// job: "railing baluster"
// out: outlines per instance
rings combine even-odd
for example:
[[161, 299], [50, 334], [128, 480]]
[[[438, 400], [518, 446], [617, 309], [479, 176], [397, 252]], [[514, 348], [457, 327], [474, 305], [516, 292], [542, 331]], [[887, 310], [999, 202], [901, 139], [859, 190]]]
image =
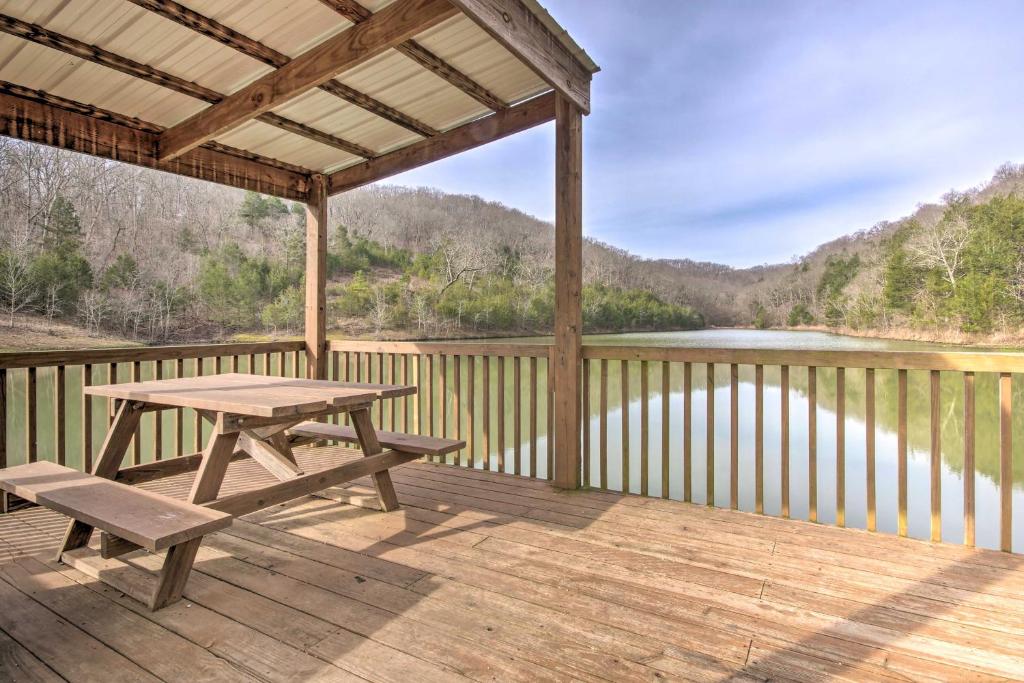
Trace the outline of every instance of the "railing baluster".
[[866, 483], [867, 529], [874, 532], [877, 527], [876, 498], [876, 445], [875, 422], [875, 370], [868, 367], [865, 371], [865, 446], [866, 468]]
[[683, 384], [683, 496], [685, 502], [692, 502], [692, 364], [688, 361], [683, 364], [684, 375]]
[[790, 381], [790, 367], [783, 364], [780, 368], [780, 462], [781, 516], [787, 519], [791, 515], [790, 504], [790, 411], [789, 407]]
[[30, 367], [26, 374], [26, 415], [27, 419], [26, 438], [26, 446], [27, 462], [35, 462], [38, 457], [37, 432], [37, 373], [35, 367]]
[[521, 458], [522, 454], [521, 444], [522, 440], [521, 419], [522, 396], [521, 391], [521, 360], [518, 356], [513, 359], [513, 393], [514, 397], [513, 414], [513, 427], [514, 437], [513, 441], [514, 475], [521, 475]]
[[[163, 459], [163, 421], [164, 411], [156, 411], [153, 413], [154, 417], [153, 455], [154, 459], [158, 461]], [[157, 359], [154, 363], [154, 380], [159, 380], [163, 379], [163, 361]]]
[[[86, 472], [91, 472], [92, 468], [92, 406], [93, 400], [91, 396], [86, 394], [84, 389], [92, 384], [92, 364], [84, 364], [83, 369], [83, 391], [81, 401], [82, 423], [82, 469]], [[2, 406], [0, 406], [0, 415], [3, 415]], [[4, 372], [0, 371], [0, 381]], [[4, 448], [0, 444], [0, 449]], [[1, 462], [0, 467], [4, 467]]]
[[755, 511], [759, 514], [764, 514], [764, 463], [763, 459], [764, 443], [764, 372], [763, 365], [757, 364], [755, 368], [755, 491]]
[[931, 507], [930, 528], [930, 539], [934, 542], [941, 542], [941, 436], [940, 403], [941, 397], [940, 372], [933, 369], [930, 373], [930, 498]]
[[640, 394], [641, 418], [640, 437], [641, 441], [640, 450], [640, 493], [644, 496], [648, 496], [649, 462], [649, 406], [650, 402], [649, 381], [649, 369], [647, 361], [640, 361]]
[[248, 354], [247, 369], [248, 374], [257, 374], [256, 369], [256, 355], [257, 354], [253, 353]]
[[232, 354], [229, 358], [229, 371], [232, 373], [238, 373], [239, 367], [238, 358], [239, 358], [237, 354]]
[[816, 397], [817, 387], [817, 376], [816, 367], [810, 366], [808, 370], [808, 487], [809, 491], [808, 498], [808, 513], [810, 522], [817, 521], [817, 401]]
[[[132, 442], [131, 455], [132, 453], [132, 464], [137, 465], [141, 463], [142, 420], [141, 419], [135, 429], [135, 433]], [[141, 381], [141, 361], [134, 361], [131, 366], [131, 382], [136, 383]]]
[[1010, 552], [1012, 548], [1012, 491], [1013, 487], [1012, 476], [1012, 374], [1003, 372], [999, 376], [999, 418], [1000, 441], [999, 447], [1000, 469], [999, 489], [1000, 493], [1000, 549], [1005, 552]]
[[9, 417], [7, 411], [7, 377], [8, 373], [6, 368], [0, 368], [0, 469], [8, 467], [7, 442], [7, 428]]
[[439, 358], [439, 395], [440, 401], [439, 430], [442, 438], [447, 438], [448, 431], [447, 418], [448, 414], [447, 405], [448, 401], [447, 380], [447, 356], [442, 353]]
[[964, 392], [964, 438], [963, 479], [964, 491], [963, 495], [964, 505], [964, 544], [971, 547], [975, 546], [975, 376], [973, 372], [965, 372], [963, 376]]
[[553, 359], [554, 351], [552, 346], [550, 353], [545, 356], [546, 381], [545, 408], [547, 437], [546, 442], [546, 480], [554, 480], [554, 474], [554, 386]]
[[529, 367], [530, 376], [529, 399], [529, 427], [531, 448], [530, 449], [530, 469], [529, 476], [537, 479], [537, 449], [538, 445], [537, 432], [537, 358], [531, 355]]
[[599, 463], [600, 489], [608, 489], [608, 363], [607, 359], [602, 359], [600, 365], [599, 394], [600, 409], [599, 432]]
[[[453, 357], [453, 383], [454, 387], [453, 400], [453, 413], [456, 439], [463, 440], [461, 398], [461, 358], [458, 354]], [[465, 448], [458, 451], [457, 455], [456, 464], [460, 466], [464, 465]]]
[[[390, 373], [388, 381], [389, 384], [397, 384], [398, 371], [397, 373], [398, 354], [392, 353], [390, 356]], [[389, 401], [390, 405], [390, 427], [391, 431], [398, 431], [397, 419], [397, 407], [398, 399], [394, 398]]]
[[482, 386], [481, 388], [483, 396], [481, 425], [482, 431], [482, 445], [483, 469], [491, 471], [490, 456], [490, 369], [489, 356], [483, 355], [481, 359]]
[[[174, 412], [174, 431], [172, 452], [174, 456], [180, 456], [184, 454], [183, 426], [184, 422], [182, 408], [177, 408]], [[180, 358], [176, 360], [176, 366], [175, 377], [180, 378], [184, 377], [185, 368], [184, 365], [184, 359]]]
[[669, 481], [670, 469], [669, 464], [670, 432], [669, 428], [670, 412], [670, 363], [665, 360], [662, 364], [662, 387], [661, 391], [662, 401], [662, 413], [661, 417], [662, 427], [661, 468], [662, 498], [669, 498]]
[[416, 387], [417, 391], [409, 400], [408, 396], [405, 400], [406, 408], [404, 415], [408, 421], [409, 415], [409, 411], [412, 410], [412, 432], [416, 434], [421, 434], [421, 421], [420, 394], [419, 389], [422, 385], [420, 374], [420, 366], [421, 358], [419, 354], [405, 357], [404, 376], [404, 385], [410, 385], [410, 373], [413, 378], [412, 385]]
[[427, 431], [428, 435], [434, 436], [435, 432], [435, 427], [434, 423], [435, 417], [435, 398], [434, 389], [435, 385], [434, 378], [434, 354], [430, 353], [426, 355], [426, 369], [425, 373], [426, 395]]
[[630, 492], [629, 423], [629, 370], [628, 361], [622, 360], [620, 364], [621, 410], [621, 489], [624, 494]]
[[897, 482], [898, 489], [897, 526], [898, 536], [907, 536], [907, 428], [907, 369], [899, 369], [897, 373]]
[[836, 492], [836, 524], [840, 527], [845, 527], [845, 381], [845, 368], [839, 366], [836, 370]]
[[506, 358], [500, 355], [497, 359], [497, 435], [497, 471], [505, 473], [505, 430], [506, 424], [505, 401], [505, 372]]
[[730, 365], [730, 505], [731, 509], [738, 509], [739, 467], [739, 418], [738, 395], [738, 365], [734, 363]]
[[715, 506], [715, 378], [715, 364], [708, 362], [706, 366], [706, 505]]
[[54, 394], [55, 408], [55, 426], [54, 431], [56, 446], [56, 452], [57, 464], [66, 465], [66, 446], [65, 439], [66, 435], [65, 428], [66, 421], [65, 390], [65, 366], [60, 365], [55, 368], [55, 390]]
[[476, 355], [469, 355], [466, 357], [467, 365], [467, 396], [466, 403], [467, 425], [467, 441], [468, 467], [475, 468], [475, 411], [476, 407], [475, 396], [475, 367]]
[[[203, 449], [202, 432], [202, 418], [198, 412], [194, 411], [194, 424], [193, 447], [194, 452], [198, 452]], [[195, 363], [195, 377], [201, 377], [204, 371], [203, 366], [203, 358], [196, 358]], [[283, 351], [280, 360], [281, 366], [283, 369]]]

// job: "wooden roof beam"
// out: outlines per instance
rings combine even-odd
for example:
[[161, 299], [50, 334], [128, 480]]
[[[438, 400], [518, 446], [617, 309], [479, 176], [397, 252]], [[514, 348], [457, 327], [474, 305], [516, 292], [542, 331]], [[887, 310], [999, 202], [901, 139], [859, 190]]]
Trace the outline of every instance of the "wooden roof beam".
[[[450, 64], [428, 50], [411, 38], [397, 46], [397, 50], [441, 78], [490, 109], [497, 111], [507, 107], [508, 103]], [[355, 0], [320, 0], [326, 5], [356, 25], [372, 17], [372, 13]]]
[[521, 0], [450, 0], [454, 4], [549, 84], [586, 114], [590, 113], [590, 87], [592, 74], [526, 6]]
[[276, 71], [266, 75], [214, 105], [165, 131], [160, 137], [160, 158], [167, 161], [201, 144], [330, 80], [335, 76], [364, 62], [452, 16], [457, 12], [447, 0], [398, 0], [363, 23], [352, 27], [312, 48]]
[[377, 158], [333, 173], [328, 177], [328, 194], [332, 195], [371, 183], [483, 145], [555, 119], [555, 93], [550, 92], [543, 95], [458, 127], [432, 138], [426, 139]]
[[[134, 4], [217, 41], [267, 65], [279, 68], [291, 61], [290, 57], [260, 42], [242, 34], [212, 19], [198, 13], [172, 0], [131, 0]], [[423, 122], [337, 81], [331, 80], [318, 87], [328, 93], [419, 135], [426, 137], [438, 134], [437, 130]]]
[[[125, 74], [212, 104], [217, 104], [225, 99], [225, 95], [195, 83], [98, 47], [7, 15], [0, 14], [0, 31], [118, 71]], [[364, 147], [278, 115], [268, 112], [256, 118], [262, 122], [363, 158], [372, 158], [376, 156], [375, 152]]]
[[0, 134], [13, 138], [60, 148], [298, 201], [307, 201], [310, 174], [304, 169], [274, 161], [270, 163], [257, 155], [214, 143], [197, 148], [173, 160], [162, 162], [157, 159], [158, 139], [161, 128], [157, 125], [21, 86], [0, 81]]

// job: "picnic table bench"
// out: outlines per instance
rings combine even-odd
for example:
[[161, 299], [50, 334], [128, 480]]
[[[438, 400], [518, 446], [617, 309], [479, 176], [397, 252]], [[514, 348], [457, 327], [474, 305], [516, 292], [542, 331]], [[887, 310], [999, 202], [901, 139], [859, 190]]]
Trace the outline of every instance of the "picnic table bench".
[[[204, 535], [229, 526], [233, 518], [366, 476], [371, 475], [382, 512], [397, 509], [398, 503], [388, 469], [425, 455], [440, 455], [465, 447], [462, 441], [388, 432], [376, 432], [368, 410], [374, 401], [414, 394], [415, 386], [346, 383], [230, 373], [226, 374], [85, 387], [86, 394], [110, 398], [116, 407], [113, 421], [90, 474], [42, 461], [0, 470], [0, 490], [72, 517], [56, 558], [103, 581], [109, 577], [110, 560], [137, 549], [166, 553], [161, 572], [148, 591], [129, 591], [155, 610], [179, 600]], [[203, 453], [123, 468], [121, 464], [143, 413], [169, 408], [192, 408], [211, 424], [211, 435]], [[332, 440], [358, 444], [364, 457], [312, 472], [302, 471], [291, 447], [320, 440]], [[277, 479], [276, 483], [218, 498], [230, 461], [249, 456]], [[128, 485], [192, 471], [197, 472], [186, 502]], [[352, 426], [332, 425], [317, 420], [348, 412]], [[87, 548], [94, 528], [102, 530], [99, 554]]]

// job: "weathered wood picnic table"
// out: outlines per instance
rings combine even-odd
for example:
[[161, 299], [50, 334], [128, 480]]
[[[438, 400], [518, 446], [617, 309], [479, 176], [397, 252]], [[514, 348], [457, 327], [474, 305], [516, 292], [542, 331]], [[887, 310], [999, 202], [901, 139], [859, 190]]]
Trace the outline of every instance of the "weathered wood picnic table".
[[[388, 469], [427, 454], [443, 454], [465, 446], [461, 441], [375, 431], [369, 411], [373, 401], [415, 394], [415, 386], [349, 383], [229, 373], [225, 374], [85, 387], [86, 394], [113, 399], [114, 418], [89, 475], [45, 461], [0, 470], [0, 489], [59, 511], [72, 518], [56, 559], [106, 581], [115, 557], [136, 550], [167, 551], [160, 574], [146, 596], [141, 590], [131, 590], [154, 610], [179, 600], [204, 535], [230, 525], [232, 518], [370, 475], [383, 512], [399, 507]], [[211, 433], [203, 453], [123, 468], [123, 459], [143, 413], [171, 408], [191, 408], [211, 424]], [[296, 460], [291, 445], [321, 440], [357, 442], [364, 457], [313, 472], [304, 472]], [[269, 485], [217, 498], [231, 460], [249, 456], [280, 481]], [[197, 470], [187, 503], [127, 485]], [[319, 420], [346, 412], [353, 427], [328, 424]], [[95, 527], [102, 530], [99, 554], [87, 547]]]

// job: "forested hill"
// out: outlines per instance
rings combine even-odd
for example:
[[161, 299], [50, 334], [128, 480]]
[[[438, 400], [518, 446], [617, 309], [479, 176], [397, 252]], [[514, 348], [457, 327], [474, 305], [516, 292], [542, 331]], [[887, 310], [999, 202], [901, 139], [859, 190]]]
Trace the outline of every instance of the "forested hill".
[[[268, 197], [47, 148], [4, 140], [0, 144], [0, 299], [9, 327], [30, 322], [74, 323], [94, 334], [104, 333], [149, 342], [219, 339], [240, 333], [281, 335], [299, 332], [303, 321], [304, 208]], [[329, 327], [341, 334], [410, 337], [493, 335], [549, 332], [553, 317], [553, 226], [494, 202], [433, 191], [383, 186], [347, 193], [331, 201], [329, 233]], [[622, 251], [594, 243], [586, 243], [585, 328], [589, 331], [689, 329], [704, 326], [703, 317], [673, 280], [674, 268], [656, 269]]]
[[948, 192], [941, 203], [921, 205], [911, 216], [883, 223], [823, 245], [793, 263], [735, 270], [712, 264], [676, 262], [681, 284], [696, 292], [716, 292], [716, 299], [693, 298], [712, 323], [732, 322], [767, 327], [822, 325], [841, 330], [864, 330], [895, 337], [914, 336], [954, 340], [968, 335], [1019, 340], [1024, 316], [1024, 165], [1006, 164], [998, 170], [990, 181], [976, 188]]
[[[9, 330], [26, 321], [82, 326], [89, 332], [151, 342], [223, 339], [236, 334], [279, 335], [298, 333], [302, 324], [304, 235], [302, 207], [267, 197], [43, 147], [4, 140], [0, 144], [0, 300]], [[956, 330], [986, 334], [1019, 329], [1024, 313], [1024, 168], [1007, 164], [984, 187], [949, 194], [942, 205], [924, 205], [913, 215], [827, 243], [792, 263], [741, 269], [686, 260], [643, 260], [606, 244], [584, 242], [584, 318], [586, 331], [670, 330], [715, 325], [799, 326], [821, 325], [892, 332]], [[546, 333], [553, 319], [553, 226], [495, 202], [423, 189], [380, 186], [347, 193], [331, 200], [329, 235], [329, 327], [339, 335], [431, 337]]]

